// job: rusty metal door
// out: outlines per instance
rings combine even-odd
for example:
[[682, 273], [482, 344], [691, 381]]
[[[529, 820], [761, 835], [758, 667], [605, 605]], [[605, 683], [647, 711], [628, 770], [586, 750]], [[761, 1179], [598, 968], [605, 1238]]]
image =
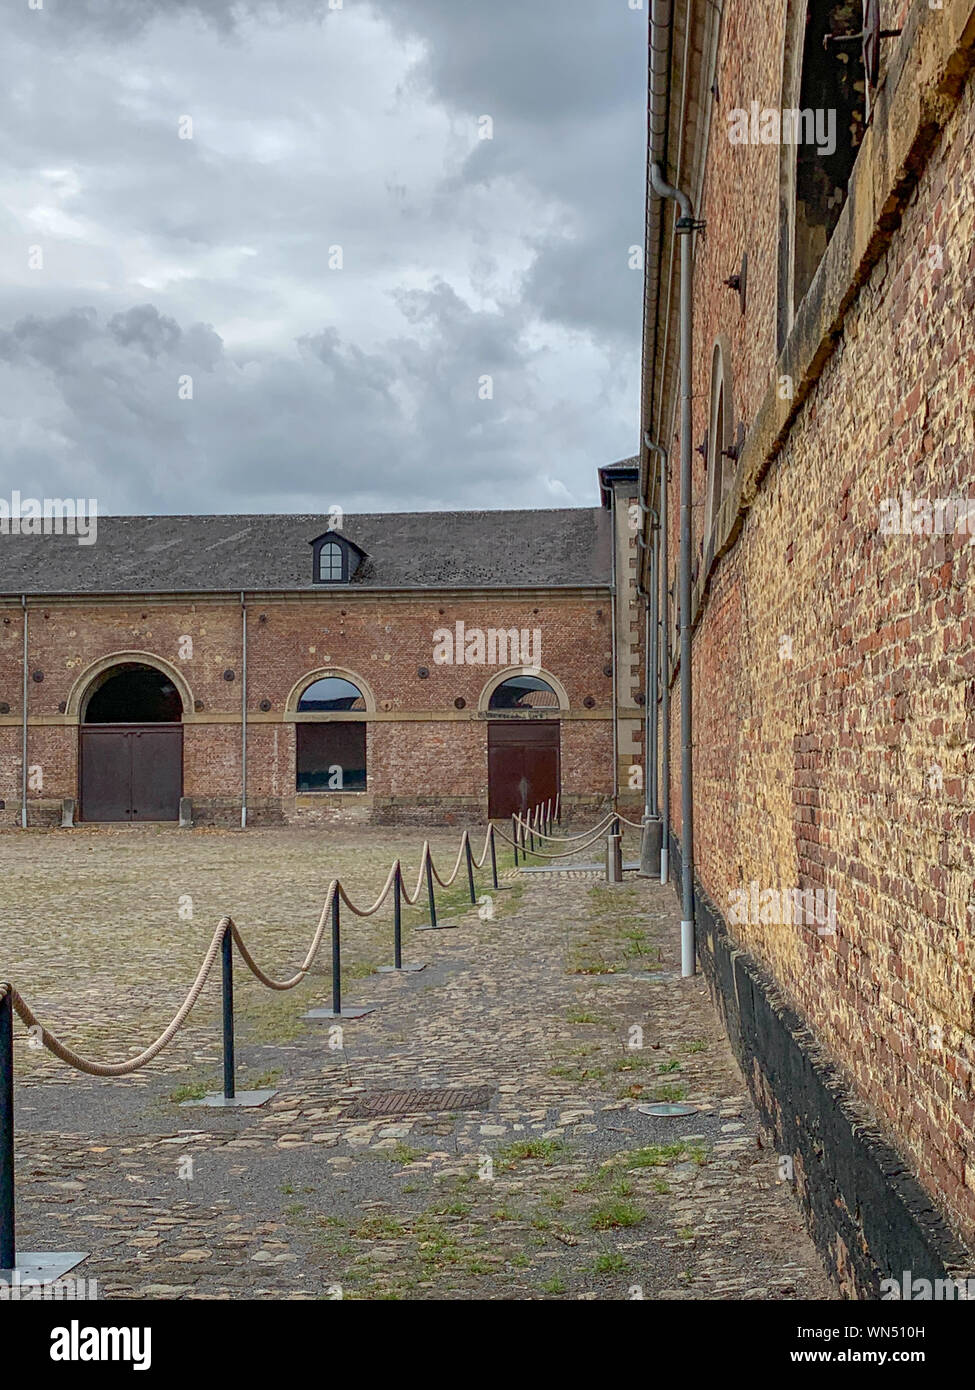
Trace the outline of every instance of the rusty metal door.
[[488, 724], [488, 772], [489, 816], [493, 818], [507, 818], [516, 812], [520, 814], [540, 803], [555, 799], [560, 790], [560, 725], [558, 721], [512, 720]]
[[80, 818], [85, 821], [177, 821], [182, 790], [182, 726], [178, 724], [110, 725], [81, 725], [80, 734]]

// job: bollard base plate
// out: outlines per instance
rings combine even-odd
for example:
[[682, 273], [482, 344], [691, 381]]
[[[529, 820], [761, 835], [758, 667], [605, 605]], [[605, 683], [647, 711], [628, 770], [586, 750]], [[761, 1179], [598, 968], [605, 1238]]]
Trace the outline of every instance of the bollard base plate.
[[416, 973], [426, 969], [426, 963], [408, 963], [404, 962], [398, 968], [394, 965], [384, 965], [377, 967], [376, 973]]
[[72, 1269], [87, 1258], [89, 1252], [37, 1252], [17, 1251], [16, 1256], [16, 1265], [14, 1269], [0, 1269], [0, 1279], [11, 1286], [16, 1280], [22, 1284], [29, 1279], [36, 1284], [45, 1285], [56, 1283]]
[[303, 1019], [314, 1020], [334, 1019], [338, 1018], [347, 1019], [357, 1019], [371, 1014], [379, 1006], [343, 1006], [339, 1013], [329, 1008], [315, 1008], [303, 1015]]
[[180, 1102], [180, 1108], [192, 1107], [229, 1108], [255, 1108], [263, 1105], [278, 1093], [276, 1089], [238, 1091], [233, 1098], [227, 1098], [221, 1093], [210, 1093], [197, 1100]]

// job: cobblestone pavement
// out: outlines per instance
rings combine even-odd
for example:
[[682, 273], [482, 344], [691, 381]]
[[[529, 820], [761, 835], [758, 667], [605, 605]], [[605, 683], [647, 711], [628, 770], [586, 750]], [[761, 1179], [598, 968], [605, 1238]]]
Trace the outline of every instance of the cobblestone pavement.
[[[345, 927], [346, 1001], [375, 1003], [377, 1012], [341, 1027], [301, 1020], [306, 1007], [328, 999], [327, 949], [318, 974], [291, 994], [269, 994], [238, 970], [238, 1086], [274, 1085], [278, 1094], [262, 1109], [179, 1108], [216, 1084], [219, 1067], [216, 979], [170, 1048], [131, 1080], [93, 1082], [25, 1044], [18, 1025], [17, 1153], [19, 1248], [91, 1251], [76, 1273], [97, 1281], [99, 1297], [518, 1299], [822, 1299], [836, 1297], [768, 1148], [701, 979], [679, 980], [677, 903], [671, 890], [633, 877], [616, 888], [591, 872], [516, 875], [505, 858], [500, 889], [471, 909], [455, 889], [446, 900], [453, 929], [405, 932], [404, 959], [427, 962], [419, 974], [368, 974], [390, 954], [390, 913]], [[339, 873], [357, 902], [370, 902], [396, 853], [417, 872], [422, 830], [344, 829], [229, 832], [127, 830], [0, 834], [0, 862], [9, 892], [0, 948], [0, 975], [13, 980], [49, 1028], [99, 1060], [132, 1055], [155, 1036], [181, 1001], [220, 913], [232, 912], [261, 964], [281, 975], [303, 956], [330, 876]], [[361, 1097], [375, 1091], [486, 1086], [486, 1108], [360, 1118]], [[635, 1106], [653, 1099], [688, 1101], [697, 1112], [680, 1120], [642, 1116]], [[460, 833], [431, 833], [437, 867], [451, 868]]]

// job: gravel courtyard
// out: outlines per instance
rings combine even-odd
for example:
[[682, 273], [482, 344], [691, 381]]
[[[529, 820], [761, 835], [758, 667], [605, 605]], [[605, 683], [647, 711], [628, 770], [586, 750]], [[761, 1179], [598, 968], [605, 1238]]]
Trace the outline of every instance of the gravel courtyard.
[[[419, 933], [420, 909], [404, 913], [404, 960], [427, 963], [419, 974], [373, 974], [392, 957], [391, 910], [362, 921], [343, 915], [344, 1002], [377, 1005], [368, 1017], [341, 1026], [302, 1020], [307, 1008], [330, 1002], [330, 959], [327, 941], [308, 980], [290, 993], [272, 993], [236, 966], [238, 1087], [275, 1086], [277, 1095], [261, 1109], [225, 1111], [180, 1106], [217, 1087], [220, 1073], [219, 971], [169, 1048], [132, 1078], [98, 1081], [70, 1070], [16, 1028], [19, 1248], [91, 1251], [77, 1274], [97, 1281], [100, 1298], [791, 1299], [835, 1297], [758, 1123], [702, 981], [678, 979], [678, 907], [672, 891], [631, 876], [617, 888], [590, 871], [522, 875], [504, 854], [498, 892], [478, 873], [479, 907], [468, 906], [465, 876], [437, 901], [452, 929]], [[44, 1023], [73, 1047], [100, 1062], [135, 1055], [162, 1030], [182, 1001], [222, 913], [231, 913], [259, 964], [277, 978], [291, 974], [306, 952], [331, 877], [339, 875], [356, 903], [371, 904], [397, 855], [412, 887], [427, 833], [443, 876], [454, 866], [459, 830], [343, 828], [224, 831], [124, 828], [0, 833], [6, 902], [0, 937], [0, 978], [12, 981]], [[483, 1109], [361, 1117], [360, 1098], [374, 1091], [484, 1086]], [[697, 1112], [680, 1119], [645, 1117], [634, 1107], [649, 1100], [687, 1100]]]

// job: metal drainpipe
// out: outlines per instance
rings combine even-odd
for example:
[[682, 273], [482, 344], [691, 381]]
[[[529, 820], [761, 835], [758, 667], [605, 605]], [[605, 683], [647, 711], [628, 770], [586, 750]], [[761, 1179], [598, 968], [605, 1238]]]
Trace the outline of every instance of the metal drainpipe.
[[246, 828], [247, 822], [247, 616], [244, 591], [240, 595], [242, 626], [242, 672], [241, 717], [242, 721], [241, 738], [242, 762], [242, 784], [241, 829]]
[[680, 211], [675, 231], [681, 239], [680, 300], [680, 375], [681, 393], [680, 434], [680, 531], [679, 566], [682, 822], [682, 896], [681, 957], [682, 977], [695, 974], [694, 907], [693, 884], [694, 863], [693, 828], [693, 766], [691, 584], [692, 529], [691, 524], [692, 336], [692, 267], [694, 222], [691, 200], [678, 189], [666, 183], [657, 164], [651, 164], [651, 186], [656, 196], [677, 201]]
[[658, 787], [659, 749], [658, 741], [657, 710], [659, 694], [659, 656], [658, 652], [659, 624], [658, 597], [659, 573], [659, 513], [652, 512], [650, 571], [650, 589], [647, 620], [649, 634], [648, 655], [650, 678], [646, 685], [647, 707], [647, 732], [644, 743], [649, 749], [649, 762], [646, 813], [648, 817], [657, 818], [659, 814]]
[[615, 810], [618, 798], [618, 687], [617, 664], [617, 555], [618, 548], [616, 494], [615, 485], [611, 491], [612, 563], [611, 636], [612, 666], [612, 691], [613, 713], [612, 721], [613, 741], [613, 778], [612, 805]]
[[21, 812], [21, 825], [24, 829], [28, 828], [27, 797], [28, 765], [27, 761], [28, 749], [28, 620], [26, 595], [22, 595], [23, 627], [23, 669], [22, 692], [22, 755], [21, 788], [22, 799]]
[[661, 849], [660, 882], [665, 885], [669, 880], [670, 788], [670, 720], [669, 701], [670, 679], [670, 639], [668, 577], [669, 553], [668, 520], [668, 455], [666, 450], [657, 444], [652, 447], [659, 457], [660, 470], [659, 533], [660, 538], [658, 572], [660, 584], [660, 642], [661, 688], [660, 697], [661, 791], [662, 843]]

